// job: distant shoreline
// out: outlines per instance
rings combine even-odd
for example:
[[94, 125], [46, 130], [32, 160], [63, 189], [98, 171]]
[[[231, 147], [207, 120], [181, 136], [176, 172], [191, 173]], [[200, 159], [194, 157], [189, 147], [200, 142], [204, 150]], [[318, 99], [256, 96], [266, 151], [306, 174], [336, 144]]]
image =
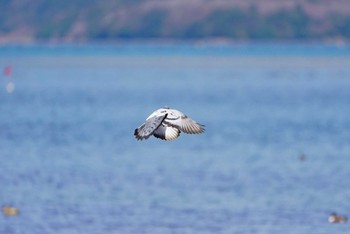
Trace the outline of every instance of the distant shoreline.
[[111, 45], [134, 44], [157, 44], [161, 45], [174, 44], [183, 44], [206, 45], [222, 45], [257, 44], [324, 44], [331, 45], [342, 46], [350, 44], [350, 40], [344, 38], [340, 38], [336, 37], [335, 38], [317, 39], [270, 39], [266, 40], [246, 39], [216, 38], [185, 39], [171, 38], [151, 38], [147, 39], [143, 38], [123, 39], [99, 40], [71, 40], [57, 39], [49, 40], [27, 39], [22, 39], [14, 38], [10, 40], [0, 37], [0, 46], [13, 45], [81, 45], [87, 45], [91, 44], [96, 45]]

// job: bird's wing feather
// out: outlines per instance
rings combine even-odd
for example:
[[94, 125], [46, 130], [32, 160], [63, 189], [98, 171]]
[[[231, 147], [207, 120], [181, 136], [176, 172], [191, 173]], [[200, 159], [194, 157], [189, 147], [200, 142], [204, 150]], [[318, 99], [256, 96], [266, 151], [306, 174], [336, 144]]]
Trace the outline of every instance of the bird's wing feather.
[[166, 118], [167, 114], [163, 114], [165, 115], [155, 116], [152, 117], [147, 119], [146, 122], [136, 129], [135, 130], [134, 134], [137, 139], [140, 140], [149, 138], [156, 130], [162, 123], [165, 118]]
[[163, 140], [173, 140], [180, 136], [180, 130], [179, 130], [176, 128], [170, 126], [166, 126], [162, 124], [154, 131], [154, 136]]
[[189, 134], [197, 134], [202, 133], [206, 130], [204, 128], [205, 126], [203, 125], [198, 123], [185, 115], [181, 115], [180, 117], [176, 118], [166, 118], [164, 119], [164, 123], [168, 125], [179, 129], [179, 130]]

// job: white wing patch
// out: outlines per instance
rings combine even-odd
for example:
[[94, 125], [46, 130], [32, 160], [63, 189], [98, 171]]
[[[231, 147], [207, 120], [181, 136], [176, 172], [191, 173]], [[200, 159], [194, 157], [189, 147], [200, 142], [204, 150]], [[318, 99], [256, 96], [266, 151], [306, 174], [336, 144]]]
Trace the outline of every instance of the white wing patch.
[[180, 133], [180, 131], [176, 128], [170, 126], [166, 126], [163, 124], [162, 123], [154, 132], [154, 136], [161, 139], [166, 140], [173, 140], [179, 137]]

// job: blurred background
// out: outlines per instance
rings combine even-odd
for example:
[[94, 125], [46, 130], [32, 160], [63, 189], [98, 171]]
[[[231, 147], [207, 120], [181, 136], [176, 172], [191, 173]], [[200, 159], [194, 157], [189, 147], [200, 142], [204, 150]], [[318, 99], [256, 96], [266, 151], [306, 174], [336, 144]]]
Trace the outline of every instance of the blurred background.
[[[89, 0], [81, 1], [8, 0], [0, 2], [0, 203], [0, 233], [184, 233], [348, 233], [349, 223], [331, 223], [327, 220], [332, 213], [345, 217], [350, 215], [350, 172], [349, 168], [350, 138], [350, 1], [300, 0], [286, 1], [268, 0], [231, 1], [109, 0], [103, 1]], [[137, 141], [132, 134], [153, 111], [167, 105], [183, 112], [206, 127], [206, 133], [199, 135], [182, 134], [175, 141], [162, 141], [153, 137], [145, 141]]]
[[103, 1], [89, 0], [82, 0], [50, 2], [43, 0], [8, 0], [0, 2], [1, 15], [0, 21], [1, 41], [6, 42], [18, 41], [23, 42], [34, 42], [38, 40], [56, 42], [70, 42], [127, 39], [208, 39], [263, 40], [289, 39], [290, 40], [313, 39], [318, 41], [323, 40], [336, 40], [340, 42], [349, 38], [350, 34], [350, 3], [346, 0], [292, 0], [288, 1], [270, 0], [249, 0], [245, 1], [233, 0], [217, 0], [213, 1], [203, 0], [186, 1], [180, 0], [175, 1], [169, 0], [107, 0]]

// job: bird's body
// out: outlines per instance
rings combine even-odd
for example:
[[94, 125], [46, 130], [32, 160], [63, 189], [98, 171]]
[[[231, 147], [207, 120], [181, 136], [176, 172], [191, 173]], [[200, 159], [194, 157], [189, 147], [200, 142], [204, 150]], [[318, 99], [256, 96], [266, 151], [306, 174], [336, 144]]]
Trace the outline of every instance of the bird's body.
[[339, 215], [335, 213], [333, 213], [329, 216], [328, 221], [331, 223], [346, 223], [348, 219], [345, 215]]
[[181, 112], [177, 110], [168, 108], [165, 108], [161, 108], [153, 112], [146, 120], [146, 122], [136, 129], [134, 133], [136, 139], [141, 140], [146, 139], [153, 135], [158, 138], [165, 140], [173, 140], [180, 136], [181, 131], [190, 134], [198, 134], [204, 132], [204, 126], [191, 119]]

